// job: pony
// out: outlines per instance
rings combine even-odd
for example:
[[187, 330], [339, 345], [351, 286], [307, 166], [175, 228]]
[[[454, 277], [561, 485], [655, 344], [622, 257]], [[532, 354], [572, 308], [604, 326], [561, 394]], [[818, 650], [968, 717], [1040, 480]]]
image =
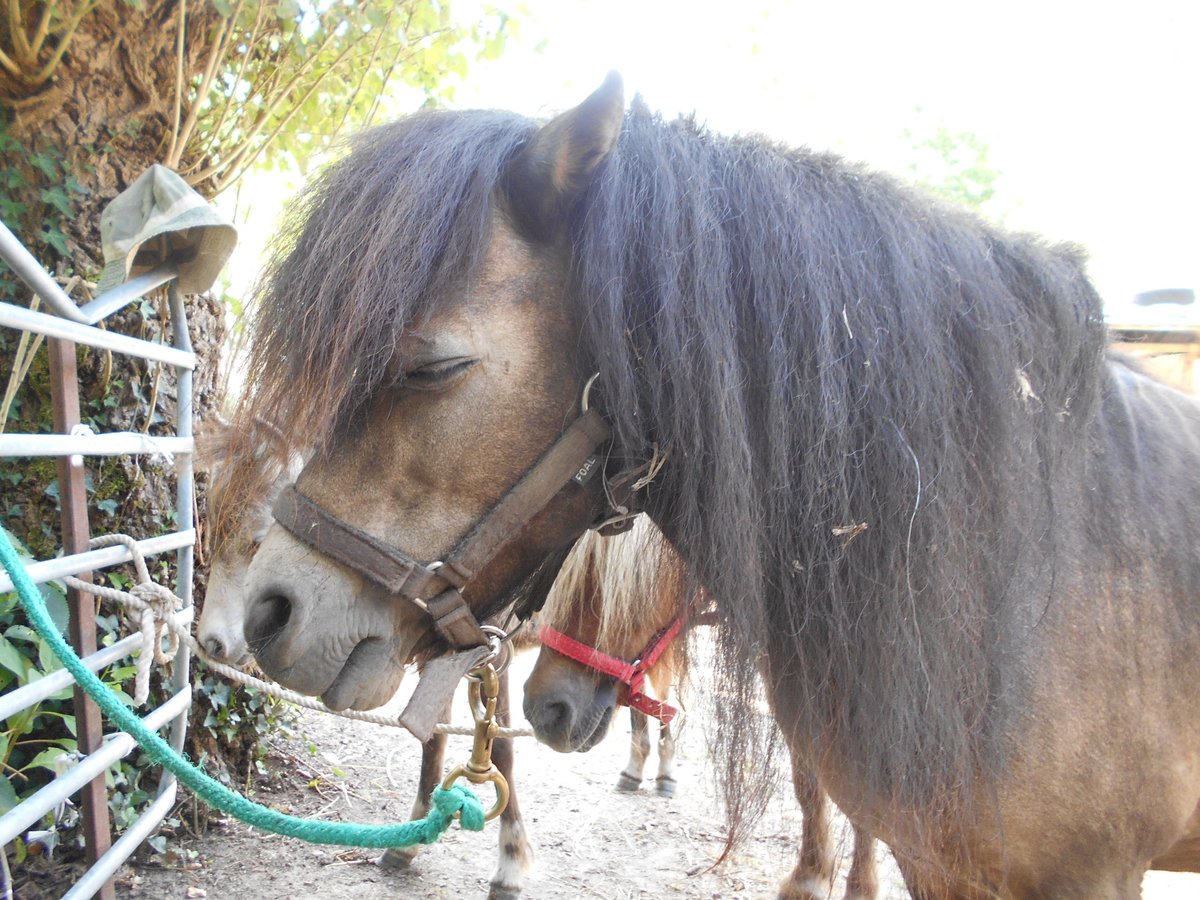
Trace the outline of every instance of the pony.
[[295, 481], [304, 463], [304, 453], [287, 450], [287, 440], [276, 426], [263, 421], [256, 422], [252, 462], [269, 488], [263, 497], [236, 510], [226, 510], [229, 469], [225, 464], [234, 434], [234, 425], [215, 415], [205, 422], [196, 438], [195, 464], [197, 472], [208, 476], [207, 521], [221, 523], [224, 532], [205, 541], [210, 554], [208, 575], [197, 633], [198, 641], [212, 659], [234, 666], [244, 666], [252, 660], [242, 628], [245, 593], [245, 577], [254, 553], [272, 524], [271, 507], [284, 486]]
[[[642, 651], [657, 634], [666, 630], [685, 606], [679, 592], [682, 582], [679, 562], [647, 520], [641, 517], [629, 532], [604, 539], [586, 532], [570, 550], [550, 590], [544, 607], [533, 620], [540, 640], [559, 635], [586, 645], [580, 655], [606, 654], [619, 660], [642, 661]], [[552, 727], [541, 729], [540, 740], [556, 749], [563, 749], [556, 743], [575, 731], [588, 731], [586, 740], [571, 750], [589, 750], [608, 733], [616, 705], [629, 705], [632, 736], [629, 761], [618, 777], [616, 789], [625, 793], [640, 790], [650, 749], [648, 713], [630, 701], [631, 683], [617, 680], [543, 645], [524, 690], [526, 717], [533, 708], [551, 707], [564, 717]], [[647, 664], [644, 677], [657, 700], [643, 705], [659, 719], [658, 764], [654, 785], [659, 795], [671, 797], [677, 788], [674, 773], [675, 740], [671, 724], [677, 710], [667, 704], [676, 686], [687, 680], [686, 657], [674, 640], [665, 640], [661, 654]], [[544, 685], [557, 684], [565, 672], [582, 681], [587, 704], [532, 704]], [[590, 724], [579, 727], [574, 722], [575, 716], [590, 717]]]
[[[592, 652], [635, 663], [665, 639], [669, 641], [649, 675], [657, 697], [665, 699], [673, 678], [686, 679], [687, 659], [671, 636], [692, 622], [702, 622], [706, 612], [697, 607], [708, 598], [703, 593], [692, 599], [682, 593], [687, 583], [679, 557], [650, 521], [641, 515], [626, 535], [606, 538], [590, 532], [581, 537], [565, 561], [541, 612], [542, 635], [548, 628], [570, 637], [588, 650], [572, 647], [569, 657], [546, 643], [542, 648], [524, 688], [525, 717], [539, 723], [539, 737], [554, 748], [586, 750], [603, 736], [612, 717], [611, 692], [615, 681], [586, 662]], [[831, 831], [830, 803], [815, 777], [798, 756], [793, 763], [793, 787], [804, 818], [804, 831], [796, 866], [780, 890], [784, 897], [811, 900], [829, 896], [837, 870]], [[855, 825], [853, 854], [845, 892], [848, 900], [870, 900], [879, 893], [873, 838]], [[629, 763], [618, 780], [617, 790], [636, 790], [640, 785], [650, 748], [646, 714], [630, 706], [634, 734]], [[660, 723], [658, 792], [672, 794], [675, 781], [671, 769], [675, 749], [669, 720]], [[588, 716], [596, 723], [583, 745], [574, 746], [570, 736], [589, 732]]]
[[783, 740], [853, 823], [889, 845], [914, 897], [1136, 897], [1146, 867], [1200, 868], [1200, 710], [1187, 688], [1200, 678], [1200, 558], [1191, 539], [1199, 524], [1200, 409], [1193, 400], [1108, 358], [1101, 305], [1079, 250], [1008, 231], [834, 155], [712, 133], [688, 118], [667, 122], [636, 100], [628, 112], [615, 74], [578, 106], [544, 123], [501, 111], [425, 112], [361, 134], [350, 153], [315, 178], [278, 242], [258, 295], [247, 399], [237, 415], [289, 422], [315, 449], [247, 572], [246, 638], [263, 670], [294, 689], [365, 709], [392, 696], [406, 660], [437, 657], [478, 642], [471, 624], [511, 606], [523, 613], [539, 602], [569, 545], [590, 525], [612, 531], [640, 507], [659, 527], [718, 610], [712, 682], [722, 691], [716, 731], [729, 840], [735, 842], [761, 809], [766, 769]]
[[[258, 546], [271, 523], [271, 507], [282, 489], [295, 480], [304, 457], [295, 451], [286, 452], [281, 430], [258, 419], [250, 464], [258, 466], [257, 478], [267, 489], [257, 501], [245, 501], [230, 509], [228, 453], [236, 431], [228, 422], [217, 420], [208, 423], [197, 437], [197, 468], [209, 475], [208, 512], [215, 531], [210, 534], [210, 570], [197, 630], [197, 640], [213, 660], [240, 667], [252, 659], [244, 637], [245, 603], [245, 575]], [[493, 759], [510, 787], [509, 803], [501, 814], [497, 868], [490, 882], [489, 897], [493, 900], [514, 900], [520, 895], [523, 876], [532, 863], [533, 854], [516, 799], [511, 738], [495, 738]], [[423, 818], [429, 811], [429, 799], [443, 777], [447, 734], [435, 734], [422, 744], [417, 792], [411, 815], [413, 819]], [[381, 868], [394, 870], [409, 867], [421, 846], [387, 849], [378, 861]], [[497, 708], [499, 721], [506, 725], [510, 718], [509, 677], [501, 671]], [[287, 461], [278, 459], [282, 450]]]

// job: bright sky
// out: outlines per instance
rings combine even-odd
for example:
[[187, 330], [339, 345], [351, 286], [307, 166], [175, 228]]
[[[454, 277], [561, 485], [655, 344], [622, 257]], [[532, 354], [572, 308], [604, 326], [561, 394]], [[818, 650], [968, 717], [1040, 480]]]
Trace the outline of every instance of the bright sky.
[[[759, 132], [787, 142], [838, 151], [847, 157], [903, 174], [914, 155], [905, 129], [928, 135], [936, 126], [974, 133], [990, 146], [989, 163], [1001, 172], [995, 206], [1008, 225], [1083, 244], [1091, 252], [1091, 274], [1114, 312], [1137, 291], [1160, 287], [1200, 287], [1200, 5], [1191, 0], [1143, 0], [1137, 4], [1024, 0], [984, 4], [961, 0], [790, 2], [786, 0], [524, 0], [520, 35], [497, 61], [477, 64], [456, 93], [455, 106], [503, 107], [542, 117], [580, 102], [612, 68], [622, 73], [629, 96], [639, 91], [650, 106], [669, 114], [693, 111], [716, 132]], [[452, 0], [458, 15], [469, 17], [483, 0]]]

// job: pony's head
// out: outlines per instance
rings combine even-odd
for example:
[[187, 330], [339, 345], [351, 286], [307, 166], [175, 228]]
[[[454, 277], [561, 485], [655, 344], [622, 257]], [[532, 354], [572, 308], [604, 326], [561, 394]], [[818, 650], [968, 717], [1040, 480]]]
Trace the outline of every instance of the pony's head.
[[635, 665], [656, 637], [686, 609], [687, 585], [683, 565], [662, 535], [644, 515], [628, 533], [606, 538], [591, 532], [579, 540], [564, 563], [540, 617], [542, 625], [578, 644], [580, 651], [568, 656], [544, 645], [525, 685], [524, 712], [539, 740], [560, 751], [587, 751], [606, 735], [615, 707], [628, 702], [629, 685], [581, 660], [587, 647], [614, 660]]
[[[474, 572], [450, 565], [456, 551], [579, 417], [586, 372], [576, 350], [578, 326], [568, 313], [568, 246], [565, 221], [615, 143], [623, 115], [622, 85], [614, 75], [582, 105], [541, 126], [505, 113], [425, 113], [369, 134], [314, 188], [297, 231], [268, 280], [251, 367], [257, 393], [248, 408], [314, 436], [319, 449], [295, 483], [299, 501], [343, 534], [416, 562], [428, 582], [444, 577], [479, 619], [503, 609], [515, 595], [531, 587], [546, 560], [560, 555], [604, 509], [601, 480], [571, 479], [574, 467], [553, 484], [540, 508], [493, 523], [486, 542], [499, 545]], [[350, 565], [358, 553], [322, 553], [331, 544], [310, 525], [271, 528], [249, 571], [245, 634], [263, 670], [281, 682], [337, 708], [377, 706], [393, 694], [408, 660], [439, 649], [430, 612], [434, 595], [400, 597], [386, 578]]]
[[206, 534], [210, 568], [197, 632], [199, 641], [209, 655], [218, 661], [238, 665], [249, 662], [250, 652], [244, 636], [246, 574], [253, 556], [272, 523], [271, 507], [281, 488], [295, 480], [303, 464], [300, 454], [286, 452], [284, 439], [279, 430], [265, 423], [258, 423], [250, 461], [256, 470], [249, 476], [262, 485], [262, 493], [251, 502], [234, 506], [229, 495], [231, 471], [228, 456], [234, 438], [234, 425], [214, 416], [205, 422], [196, 439], [196, 464], [198, 471], [208, 474], [207, 519], [210, 527]]

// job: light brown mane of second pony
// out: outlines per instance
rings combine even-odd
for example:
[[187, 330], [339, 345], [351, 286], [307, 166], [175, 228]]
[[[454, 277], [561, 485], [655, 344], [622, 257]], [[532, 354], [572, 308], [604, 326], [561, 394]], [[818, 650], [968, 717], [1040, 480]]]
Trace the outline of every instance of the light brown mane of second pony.
[[576, 604], [589, 603], [584, 613], [598, 619], [598, 643], [606, 647], [624, 646], [630, 635], [645, 630], [648, 621], [657, 627], [679, 613], [686, 586], [686, 574], [681, 561], [669, 543], [648, 518], [640, 515], [629, 532], [611, 537], [603, 537], [592, 531], [585, 532], [570, 551], [549, 593], [542, 616], [544, 621], [554, 627], [567, 622]]

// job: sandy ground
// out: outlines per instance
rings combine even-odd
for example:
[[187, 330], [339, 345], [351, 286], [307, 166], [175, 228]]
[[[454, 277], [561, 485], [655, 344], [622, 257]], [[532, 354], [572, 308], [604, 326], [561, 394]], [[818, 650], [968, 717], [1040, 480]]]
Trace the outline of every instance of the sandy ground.
[[[705, 871], [722, 847], [722, 820], [712, 787], [703, 720], [694, 708], [681, 728], [676, 774], [680, 790], [670, 800], [647, 790], [631, 795], [612, 790], [628, 755], [629, 719], [623, 714], [607, 740], [587, 754], [558, 754], [526, 737], [518, 740], [516, 787], [537, 860], [526, 878], [524, 896], [535, 900], [615, 899], [669, 896], [723, 900], [772, 897], [781, 878], [793, 867], [802, 822], [788, 785], [781, 784], [751, 840], [717, 871]], [[255, 833], [236, 821], [216, 821], [203, 836], [174, 839], [166, 856], [144, 854], [118, 874], [119, 897], [160, 898], [375, 900], [381, 898], [485, 898], [497, 858], [498, 824], [490, 822], [482, 833], [461, 832], [455, 825], [437, 845], [424, 848], [408, 871], [384, 871], [373, 864], [377, 852], [306, 845], [294, 840]], [[254, 799], [295, 814], [343, 821], [388, 822], [407, 819], [416, 787], [419, 746], [406, 732], [305, 712], [293, 738], [276, 740], [268, 764], [271, 776], [255, 783]], [[1200, 876], [1150, 873], [1143, 894], [1149, 900], [1192, 900], [1200, 896]], [[879, 847], [881, 899], [909, 897], [886, 849]], [[843, 819], [833, 826], [844, 865], [830, 888], [830, 897], [842, 897], [852, 837]], [[446, 763], [466, 761], [470, 739], [451, 737]], [[513, 686], [523, 684], [534, 655], [527, 654], [515, 663]], [[459, 703], [456, 721], [467, 718], [465, 703]]]

